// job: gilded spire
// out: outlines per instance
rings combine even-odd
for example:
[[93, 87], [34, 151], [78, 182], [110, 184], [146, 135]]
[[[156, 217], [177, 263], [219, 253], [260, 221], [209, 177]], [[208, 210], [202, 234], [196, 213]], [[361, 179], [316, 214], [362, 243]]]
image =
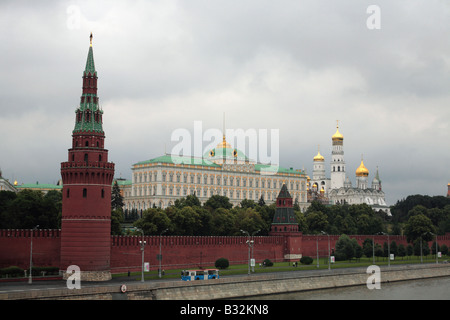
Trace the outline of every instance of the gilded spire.
[[87, 60], [86, 62], [85, 73], [87, 76], [90, 72], [91, 75], [95, 75], [96, 73], [94, 61], [92, 44], [92, 40], [93, 36], [91, 31], [90, 38], [90, 45]]

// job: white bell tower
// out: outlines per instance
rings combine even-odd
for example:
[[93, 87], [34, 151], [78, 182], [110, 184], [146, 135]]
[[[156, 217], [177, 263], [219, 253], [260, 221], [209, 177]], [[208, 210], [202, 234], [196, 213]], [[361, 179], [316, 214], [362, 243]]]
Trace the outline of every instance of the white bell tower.
[[330, 173], [331, 183], [330, 189], [336, 189], [344, 187], [345, 177], [346, 177], [344, 156], [343, 143], [343, 135], [339, 131], [339, 124], [337, 120], [337, 128], [336, 132], [332, 137], [332, 149]]

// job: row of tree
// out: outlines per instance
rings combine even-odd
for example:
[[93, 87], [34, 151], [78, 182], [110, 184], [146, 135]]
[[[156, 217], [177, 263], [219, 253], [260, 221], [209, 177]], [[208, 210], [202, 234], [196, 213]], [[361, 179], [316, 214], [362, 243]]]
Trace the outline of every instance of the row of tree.
[[412, 243], [405, 246], [402, 244], [398, 245], [395, 241], [390, 242], [390, 244], [384, 242], [382, 247], [378, 242], [374, 246], [373, 240], [369, 238], [365, 239], [361, 247], [355, 238], [351, 239], [346, 235], [342, 235], [336, 243], [336, 246], [334, 254], [337, 261], [348, 260], [355, 258], [358, 259], [364, 255], [367, 257], [388, 257], [389, 253], [394, 255], [395, 257], [416, 256], [434, 254], [436, 254], [436, 246], [439, 253], [440, 251], [443, 255], [447, 255], [450, 252], [446, 244], [440, 245], [433, 242], [430, 248], [427, 241], [423, 241], [419, 238]]
[[[304, 234], [317, 234], [323, 231], [329, 234], [362, 234], [371, 235], [383, 233], [406, 235], [410, 243], [419, 238], [431, 242], [436, 234], [444, 234], [450, 231], [450, 199], [442, 197], [409, 196], [392, 207], [393, 217], [389, 218], [383, 213], [373, 211], [371, 207], [365, 204], [355, 205], [325, 205], [314, 201], [305, 212], [301, 212], [297, 204], [293, 206], [300, 229]], [[152, 208], [144, 211], [139, 219], [133, 225], [142, 229], [147, 235], [157, 235], [164, 231], [166, 235], [202, 235], [209, 236], [216, 235], [225, 236], [242, 235], [241, 229], [252, 233], [258, 230], [258, 235], [268, 235], [276, 208], [275, 204], [266, 205], [262, 199], [257, 202], [250, 200], [243, 200], [239, 206], [233, 206], [227, 197], [216, 195], [212, 196], [202, 205], [196, 195], [191, 195], [176, 200], [174, 206], [163, 209], [159, 208]], [[60, 228], [61, 222], [62, 195], [60, 191], [51, 191], [44, 195], [40, 191], [24, 190], [18, 193], [0, 190], [0, 229], [30, 229], [37, 225], [41, 228], [52, 229]], [[112, 234], [122, 234], [122, 225], [124, 221], [123, 200], [118, 186], [114, 184], [112, 192]], [[397, 214], [403, 218], [396, 218]]]
[[0, 191], [0, 229], [31, 229], [38, 225], [43, 229], [56, 229], [60, 228], [62, 205], [62, 196], [60, 191], [50, 191], [44, 195], [41, 191], [24, 190], [18, 193], [7, 191]]

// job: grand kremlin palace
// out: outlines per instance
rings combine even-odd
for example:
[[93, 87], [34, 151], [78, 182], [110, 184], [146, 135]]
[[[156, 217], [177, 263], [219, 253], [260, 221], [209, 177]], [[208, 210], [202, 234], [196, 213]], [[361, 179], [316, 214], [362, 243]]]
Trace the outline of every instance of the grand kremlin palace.
[[266, 165], [249, 160], [240, 150], [235, 149], [227, 142], [224, 136], [222, 141], [213, 149], [208, 152], [201, 158], [166, 154], [156, 158], [136, 163], [132, 167], [132, 180], [117, 180], [124, 195], [124, 209], [141, 211], [153, 207], [165, 208], [174, 204], [175, 200], [188, 195], [195, 194], [203, 204], [213, 195], [220, 195], [228, 197], [233, 205], [238, 205], [242, 200], [247, 199], [257, 201], [262, 197], [267, 205], [274, 202], [283, 184], [287, 186], [294, 202], [298, 204], [303, 212], [307, 207], [307, 177], [304, 171], [284, 168], [273, 165]]

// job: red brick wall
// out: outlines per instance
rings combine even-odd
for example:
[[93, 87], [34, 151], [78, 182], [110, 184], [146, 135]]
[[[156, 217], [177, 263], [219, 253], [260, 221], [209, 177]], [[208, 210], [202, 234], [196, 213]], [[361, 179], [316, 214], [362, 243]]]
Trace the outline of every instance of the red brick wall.
[[[248, 263], [248, 246], [246, 242], [248, 238], [244, 236], [231, 237], [161, 236], [162, 265], [164, 269], [175, 268], [191, 268], [211, 266], [219, 258], [223, 257], [228, 259], [231, 264]], [[273, 261], [284, 261], [284, 254], [296, 254], [300, 251], [302, 255], [316, 257], [318, 243], [319, 255], [324, 258], [328, 253], [328, 237], [323, 235], [300, 235], [293, 237], [276, 236], [254, 237], [255, 243], [253, 254], [257, 264], [268, 258]], [[31, 230], [0, 230], [0, 267], [15, 266], [29, 269]], [[143, 237], [137, 236], [111, 236], [111, 272], [115, 273], [119, 272], [136, 271], [141, 270], [141, 254], [139, 242]], [[60, 230], [35, 230], [33, 236], [33, 265], [38, 266], [60, 266], [60, 257], [61, 245]], [[145, 236], [146, 245], [144, 254], [145, 262], [149, 262], [152, 270], [158, 269], [159, 263], [158, 259], [160, 236]], [[407, 245], [406, 237], [400, 236], [390, 236], [388, 240]], [[450, 234], [443, 236], [438, 236], [438, 243], [450, 246]], [[355, 235], [349, 237], [357, 239], [360, 244], [367, 238], [373, 238], [369, 235]], [[382, 245], [387, 241], [387, 236], [375, 236], [375, 243]], [[339, 236], [334, 234], [330, 239], [330, 247], [334, 248]], [[429, 242], [430, 247], [433, 242]]]
[[[31, 230], [0, 230], [0, 267], [17, 266], [25, 269], [29, 268], [30, 256]], [[60, 230], [36, 230], [33, 234], [33, 266], [59, 266], [60, 260]]]
[[[161, 251], [163, 258], [162, 263], [166, 269], [173, 268], [192, 268], [212, 266], [217, 259], [222, 257], [229, 260], [230, 264], [247, 263], [248, 259], [248, 246], [246, 242], [248, 238], [244, 236], [240, 237], [205, 237], [161, 236]], [[139, 242], [143, 238], [139, 236], [129, 237], [116, 236], [112, 237], [111, 258], [111, 266], [112, 272], [123, 272], [140, 270], [141, 266], [141, 252]], [[253, 256], [258, 263], [267, 258], [273, 261], [282, 261], [284, 256], [285, 238], [280, 236], [275, 237], [254, 237], [255, 244], [253, 248]], [[159, 236], [144, 236], [146, 243], [144, 254], [144, 258], [145, 262], [149, 262], [152, 270], [158, 269], [159, 265], [158, 257], [160, 240]]]

